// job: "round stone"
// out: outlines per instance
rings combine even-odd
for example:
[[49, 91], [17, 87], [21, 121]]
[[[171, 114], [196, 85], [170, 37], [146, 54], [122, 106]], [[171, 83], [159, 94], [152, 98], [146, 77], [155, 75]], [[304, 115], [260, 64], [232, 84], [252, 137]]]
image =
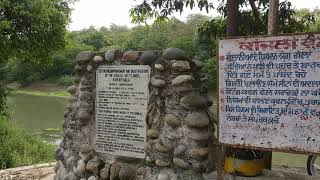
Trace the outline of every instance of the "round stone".
[[163, 55], [164, 58], [168, 60], [183, 60], [187, 59], [186, 54], [184, 51], [178, 48], [166, 48], [168, 49], [164, 50]]
[[87, 71], [90, 72], [93, 70], [93, 66], [92, 65], [88, 65], [87, 67]]
[[108, 50], [105, 54], [105, 59], [107, 62], [111, 62], [115, 60], [116, 58], [116, 54], [118, 50], [116, 49], [112, 49]]
[[84, 124], [90, 121], [91, 116], [90, 113], [86, 112], [88, 111], [82, 110], [78, 112], [77, 116], [79, 119], [79, 121], [83, 124]]
[[198, 95], [187, 95], [183, 97], [180, 101], [180, 105], [185, 108], [190, 110], [204, 107], [207, 105], [207, 101], [202, 97]]
[[203, 128], [208, 126], [209, 124], [209, 118], [207, 113], [203, 111], [197, 112], [193, 111], [192, 113], [188, 114], [186, 118], [185, 119], [185, 120], [188, 125], [189, 126], [195, 128]]
[[159, 131], [155, 129], [148, 129], [147, 132], [147, 137], [154, 139], [159, 137]]
[[192, 131], [189, 135], [190, 139], [197, 141], [207, 141], [209, 138], [209, 134], [208, 132], [198, 131]]
[[166, 173], [161, 173], [159, 174], [157, 179], [160, 180], [170, 180], [170, 178], [168, 174]]
[[134, 171], [131, 167], [127, 165], [123, 165], [122, 167], [121, 165], [121, 168], [119, 172], [119, 179], [122, 180], [130, 180], [134, 172]]
[[174, 70], [182, 72], [187, 71], [191, 69], [190, 64], [188, 61], [183, 61], [179, 60], [172, 63], [172, 69], [174, 69]]
[[81, 177], [85, 177], [85, 173], [86, 167], [85, 161], [82, 159], [81, 158], [78, 162], [77, 167], [75, 173], [76, 176]]
[[166, 85], [166, 81], [159, 78], [153, 77], [151, 79], [151, 85], [152, 85], [156, 87], [164, 87]]
[[151, 144], [148, 142], [147, 141], [144, 145], [144, 151], [147, 153], [151, 151], [152, 149]]
[[102, 169], [101, 169], [100, 173], [100, 177], [102, 180], [106, 180], [109, 179], [110, 171], [109, 173], [110, 168], [110, 164], [105, 164], [104, 168]]
[[76, 57], [76, 61], [79, 62], [86, 62], [91, 61], [94, 57], [94, 52], [90, 51], [83, 51], [79, 53]]
[[172, 80], [172, 84], [175, 85], [179, 85], [185, 83], [191, 82], [193, 81], [193, 77], [190, 75], [180, 75], [178, 76]]
[[119, 174], [121, 167], [117, 164], [113, 164], [112, 166], [111, 164], [110, 173], [110, 180], [118, 180], [119, 178]]
[[70, 94], [74, 94], [76, 92], [77, 88], [77, 86], [73, 85], [69, 87], [68, 86], [67, 90]]
[[155, 69], [160, 70], [158, 71], [163, 71], [164, 70], [164, 66], [161, 64], [155, 64]]
[[170, 151], [169, 147], [166, 146], [159, 143], [156, 143], [155, 148], [157, 151], [162, 153], [166, 153]]
[[183, 145], [184, 144], [179, 144], [174, 150], [174, 155], [177, 156], [183, 155], [187, 149], [187, 146]]
[[170, 165], [170, 162], [168, 162], [158, 159], [156, 159], [155, 164], [160, 167], [166, 167]]
[[128, 51], [124, 53], [122, 59], [122, 61], [130, 62], [138, 60], [139, 56], [139, 53], [141, 52], [137, 51]]
[[208, 148], [198, 148], [196, 149], [190, 149], [188, 153], [186, 154], [190, 155], [188, 156], [194, 159], [201, 160], [205, 159], [205, 157], [206, 159], [209, 151]]
[[176, 116], [172, 114], [169, 114], [165, 116], [165, 120], [171, 127], [175, 128], [181, 125], [181, 123], [180, 119]]
[[188, 162], [187, 162], [184, 160], [180, 158], [173, 158], [173, 163], [178, 167], [185, 169], [187, 169], [189, 166]]
[[91, 176], [87, 179], [90, 180], [96, 180], [96, 177], [95, 176]]
[[140, 58], [141, 59], [139, 59], [142, 64], [146, 64], [148, 65], [152, 64], [157, 60], [157, 56], [156, 51], [151, 50], [143, 52]]
[[202, 64], [204, 63], [199, 60], [195, 59], [193, 59], [192, 62], [194, 63], [195, 67], [199, 69], [203, 67], [204, 64]]
[[95, 158], [90, 160], [89, 160], [86, 165], [86, 170], [91, 173], [96, 174], [99, 172], [99, 167], [101, 164], [102, 163], [99, 159]]
[[101, 56], [95, 56], [93, 59], [94, 62], [96, 63], [100, 63], [104, 61], [104, 58]]

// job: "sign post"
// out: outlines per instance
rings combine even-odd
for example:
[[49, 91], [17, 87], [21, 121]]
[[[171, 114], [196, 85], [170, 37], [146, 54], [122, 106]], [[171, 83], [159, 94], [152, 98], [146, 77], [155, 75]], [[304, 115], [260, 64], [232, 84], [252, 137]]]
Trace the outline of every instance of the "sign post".
[[218, 57], [219, 65], [219, 89], [218, 87], [219, 106], [218, 139], [220, 143], [227, 146], [265, 150], [304, 153], [319, 153], [320, 147], [320, 43], [320, 34], [297, 34], [295, 35], [287, 35], [262, 37], [244, 38], [224, 39], [219, 41], [219, 53]]

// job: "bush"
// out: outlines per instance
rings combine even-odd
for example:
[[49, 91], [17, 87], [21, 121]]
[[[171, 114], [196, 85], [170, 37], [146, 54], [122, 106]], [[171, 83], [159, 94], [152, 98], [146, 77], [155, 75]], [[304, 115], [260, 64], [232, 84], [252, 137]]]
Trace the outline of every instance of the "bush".
[[65, 86], [69, 86], [74, 84], [74, 77], [69, 75], [65, 75], [61, 77], [60, 77], [57, 82], [59, 84], [57, 85]]
[[0, 116], [0, 169], [10, 168], [20, 166], [41, 163], [50, 162], [54, 160], [54, 156], [55, 146], [44, 142], [40, 139], [32, 135], [25, 130], [16, 127], [16, 125], [11, 122], [10, 119], [4, 116]]
[[206, 73], [209, 78], [209, 88], [211, 89], [215, 89], [217, 86], [217, 63], [215, 58], [210, 58], [212, 59], [208, 59], [204, 64], [204, 68], [203, 69], [205, 73]]

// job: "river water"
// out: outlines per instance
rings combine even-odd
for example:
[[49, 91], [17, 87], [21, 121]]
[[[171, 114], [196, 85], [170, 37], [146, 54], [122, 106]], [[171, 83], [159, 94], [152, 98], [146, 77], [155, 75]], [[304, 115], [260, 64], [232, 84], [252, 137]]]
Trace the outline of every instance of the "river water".
[[56, 143], [60, 138], [60, 134], [62, 126], [64, 112], [67, 105], [67, 99], [58, 97], [39, 96], [22, 94], [14, 94], [8, 98], [8, 102], [9, 110], [13, 118], [12, 118], [19, 127], [24, 128], [28, 130], [35, 135], [39, 135], [46, 140]]

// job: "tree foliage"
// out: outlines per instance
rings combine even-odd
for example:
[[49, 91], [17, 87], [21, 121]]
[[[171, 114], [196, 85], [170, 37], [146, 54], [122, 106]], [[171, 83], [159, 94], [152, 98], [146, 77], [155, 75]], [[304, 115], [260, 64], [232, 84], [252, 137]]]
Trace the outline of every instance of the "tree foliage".
[[[70, 11], [69, 4], [73, 0], [0, 0], [0, 55], [1, 53], [0, 62], [0, 74], [4, 73], [6, 69], [3, 68], [9, 59], [23, 62], [30, 61], [38, 63], [43, 62], [48, 62], [53, 52], [54, 52], [63, 48], [65, 43], [66, 26], [69, 21]], [[3, 98], [5, 98], [5, 91], [1, 81], [3, 81], [4, 76], [0, 76], [0, 93], [1, 101], [0, 106], [1, 112], [5, 107]]]

